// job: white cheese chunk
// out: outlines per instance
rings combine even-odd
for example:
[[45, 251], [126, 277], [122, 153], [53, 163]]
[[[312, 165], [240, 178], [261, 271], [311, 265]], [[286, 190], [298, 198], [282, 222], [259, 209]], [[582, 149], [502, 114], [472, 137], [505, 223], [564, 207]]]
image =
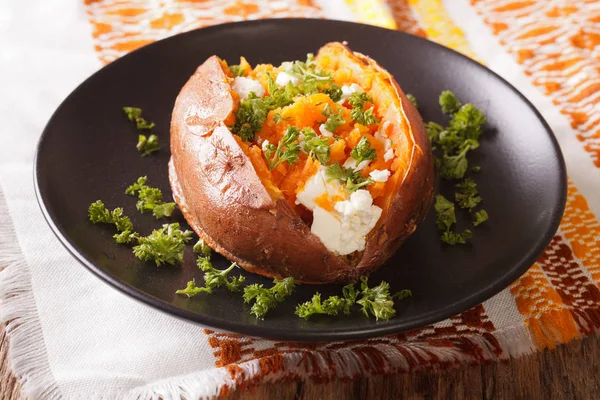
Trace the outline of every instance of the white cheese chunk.
[[370, 177], [376, 182], [386, 182], [390, 176], [390, 171], [386, 169], [387, 170], [374, 170], [369, 173]]
[[247, 99], [250, 92], [254, 92], [258, 97], [263, 97], [265, 93], [263, 86], [257, 81], [253, 79], [244, 77], [236, 77], [233, 82], [232, 89], [239, 95], [240, 99]]
[[333, 133], [326, 129], [326, 128], [325, 124], [321, 124], [319, 127], [319, 130], [322, 136], [329, 137], [333, 137]]
[[277, 76], [275, 83], [279, 86], [285, 86], [290, 82], [291, 82], [293, 86], [297, 86], [300, 83], [300, 79], [297, 77], [287, 73], [288, 72], [280, 72]]
[[361, 161], [357, 167], [356, 165], [356, 161], [353, 157], [349, 157], [344, 163], [343, 166], [346, 168], [352, 168], [356, 171], [360, 171], [365, 168], [369, 165], [371, 161], [369, 160], [365, 160]]
[[389, 151], [388, 149], [384, 155], [384, 161], [386, 161], [386, 162], [394, 158], [394, 153], [393, 149], [390, 148]]
[[380, 217], [382, 212], [381, 208], [372, 205], [372, 198], [370, 194], [367, 190], [356, 190], [351, 196], [349, 200], [337, 202], [334, 207], [336, 212], [330, 213], [323, 209], [317, 206], [313, 212], [313, 223], [311, 230], [323, 243], [329, 250], [338, 255], [346, 255], [358, 251], [364, 251], [366, 243], [366, 235], [373, 229]]
[[296, 204], [303, 204], [308, 209], [313, 211], [316, 206], [315, 199], [326, 193], [331, 197], [344, 193], [345, 189], [337, 180], [328, 181], [328, 177], [326, 175], [326, 167], [321, 166], [319, 170], [310, 178], [306, 182], [302, 190], [297, 195], [296, 200]]
[[342, 93], [341, 99], [337, 102], [342, 105], [348, 98], [350, 98], [352, 94], [356, 92], [361, 93], [364, 91], [362, 89], [358, 84], [354, 83], [350, 85], [344, 85], [341, 87]]

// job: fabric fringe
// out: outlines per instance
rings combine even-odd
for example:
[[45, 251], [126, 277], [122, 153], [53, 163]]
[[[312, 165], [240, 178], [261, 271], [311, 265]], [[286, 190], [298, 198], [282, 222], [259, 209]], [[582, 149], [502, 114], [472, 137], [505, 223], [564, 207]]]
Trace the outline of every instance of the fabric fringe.
[[4, 268], [0, 273], [0, 322], [4, 322], [9, 345], [9, 353], [12, 371], [18, 379], [24, 394], [31, 398], [53, 400], [61, 397], [56, 381], [50, 369], [44, 344], [44, 339], [31, 286], [31, 278], [27, 264], [22, 254], [17, 237], [14, 231], [7, 204], [0, 187], [0, 268]]
[[[468, 338], [449, 338], [452, 344], [432, 344], [425, 341], [415, 342], [402, 342], [394, 338], [380, 338], [375, 343], [363, 342], [350, 342], [347, 347], [339, 343], [328, 344], [319, 349], [281, 348], [278, 353], [237, 363], [191, 375], [156, 382], [133, 390], [124, 399], [131, 400], [161, 399], [165, 400], [209, 398], [225, 395], [236, 389], [244, 390], [259, 384], [306, 379], [321, 383], [330, 382], [334, 380], [349, 380], [361, 376], [387, 375], [410, 372], [425, 368], [441, 369], [473, 364], [478, 364], [523, 356], [536, 351], [527, 328], [523, 326], [506, 329], [484, 336], [474, 335]], [[511, 349], [509, 354], [497, 349]], [[332, 346], [336, 349], [327, 349]]]

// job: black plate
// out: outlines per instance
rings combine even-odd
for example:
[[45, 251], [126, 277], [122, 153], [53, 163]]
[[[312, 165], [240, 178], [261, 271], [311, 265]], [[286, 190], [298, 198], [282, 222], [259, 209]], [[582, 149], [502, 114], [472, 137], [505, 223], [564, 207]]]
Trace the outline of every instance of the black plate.
[[[419, 327], [441, 320], [479, 304], [502, 290], [528, 269], [556, 231], [566, 200], [566, 172], [560, 149], [550, 129], [532, 105], [506, 81], [484, 67], [455, 52], [418, 37], [365, 25], [321, 20], [287, 19], [226, 24], [182, 34], [144, 47], [103, 68], [78, 87], [55, 112], [42, 135], [37, 152], [35, 174], [37, 193], [44, 215], [62, 243], [87, 268], [109, 284], [143, 302], [175, 316], [223, 330], [264, 337], [289, 340], [340, 340], [365, 338]], [[317, 289], [323, 296], [339, 292], [341, 285], [299, 286], [294, 294], [263, 321], [251, 317], [239, 294], [231, 294], [224, 290], [190, 299], [175, 294], [192, 276], [202, 279], [188, 247], [184, 266], [158, 268], [135, 259], [130, 248], [113, 243], [113, 228], [88, 223], [88, 204], [100, 198], [111, 208], [122, 206], [143, 234], [160, 225], [153, 217], [136, 212], [134, 198], [124, 195], [125, 187], [144, 174], [170, 198], [167, 170], [170, 114], [177, 94], [197, 66], [214, 53], [236, 64], [242, 54], [253, 64], [301, 59], [327, 42], [347, 40], [352, 49], [373, 57], [393, 74], [406, 92], [416, 95], [424, 120], [445, 121], [436, 102], [441, 89], [452, 89], [459, 98], [482, 107], [488, 120], [481, 148], [472, 154], [472, 162], [483, 167], [476, 177], [490, 217], [489, 223], [476, 229], [471, 245], [448, 247], [440, 243], [432, 212], [392, 259], [372, 277], [372, 282], [389, 281], [393, 290], [412, 289], [413, 299], [397, 304], [398, 316], [385, 323], [364, 318], [358, 311], [350, 317], [303, 320], [294, 315], [295, 304], [308, 300]], [[145, 116], [154, 121], [164, 149], [151, 157], [141, 158], [135, 149], [136, 131], [120, 110], [123, 105], [142, 106]], [[268, 279], [244, 273], [249, 283], [270, 283]], [[228, 261], [216, 256], [216, 267], [224, 267]]]

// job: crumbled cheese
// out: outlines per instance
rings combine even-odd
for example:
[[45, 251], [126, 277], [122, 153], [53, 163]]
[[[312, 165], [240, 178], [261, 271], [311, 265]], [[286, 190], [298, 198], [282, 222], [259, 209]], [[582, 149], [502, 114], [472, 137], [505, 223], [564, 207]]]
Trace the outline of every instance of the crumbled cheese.
[[333, 137], [333, 133], [326, 129], [326, 128], [325, 124], [321, 124], [319, 127], [319, 130], [322, 135], [326, 137]]
[[358, 84], [354, 83], [350, 85], [344, 85], [341, 87], [342, 93], [341, 99], [337, 102], [342, 105], [347, 99], [351, 97], [352, 93], [359, 92], [357, 93], [362, 93], [363, 91], [361, 87]]
[[394, 153], [393, 149], [390, 148], [389, 151], [388, 149], [384, 155], [384, 161], [386, 161], [386, 162], [394, 158]]
[[319, 170], [310, 178], [306, 182], [302, 190], [297, 195], [296, 200], [296, 204], [303, 204], [308, 209], [313, 211], [316, 206], [315, 199], [327, 192], [330, 197], [337, 195], [343, 194], [346, 189], [336, 180], [329, 180], [326, 174], [326, 167], [321, 166]]
[[352, 168], [356, 171], [360, 171], [365, 168], [369, 165], [371, 161], [369, 160], [365, 160], [361, 161], [357, 167], [356, 164], [356, 160], [352, 157], [348, 157], [346, 161], [344, 162], [343, 166], [346, 168]]
[[370, 177], [376, 182], [386, 182], [390, 176], [390, 171], [386, 169], [387, 170], [374, 170], [369, 173]]
[[377, 206], [372, 205], [372, 198], [370, 194], [367, 190], [357, 190], [351, 195], [349, 200], [340, 201], [335, 204], [335, 212], [331, 213], [317, 206], [313, 212], [313, 223], [311, 227], [311, 232], [317, 236], [329, 250], [338, 255], [346, 255], [358, 251], [364, 251], [366, 243], [366, 236], [375, 226], [381, 215], [382, 209]]
[[358, 190], [351, 194], [348, 200], [337, 201], [334, 205], [334, 210], [330, 212], [318, 206], [315, 200], [326, 192], [330, 198], [336, 195], [348, 195], [345, 186], [340, 184], [336, 180], [328, 181], [326, 174], [326, 167], [321, 167], [305, 184], [303, 188], [297, 195], [296, 204], [301, 204], [313, 212], [313, 222], [311, 228], [311, 232], [316, 235], [329, 250], [338, 255], [344, 255], [364, 250], [366, 242], [366, 236], [376, 224], [381, 215], [381, 208], [374, 206], [372, 196], [368, 190]]
[[263, 97], [265, 93], [263, 86], [257, 81], [253, 79], [244, 77], [236, 77], [233, 82], [232, 89], [239, 95], [240, 99], [247, 99], [250, 92], [254, 92], [258, 97]]
[[263, 152], [266, 152], [268, 148], [269, 143], [270, 144], [269, 140], [264, 140], [264, 142], [263, 142], [261, 147]]
[[279, 86], [283, 86], [287, 85], [288, 82], [291, 82], [293, 86], [297, 86], [300, 82], [300, 78], [297, 77], [287, 73], [288, 72], [280, 72], [277, 76], [275, 83]]
[[387, 129], [390, 124], [390, 121], [385, 121], [381, 126], [379, 130], [375, 133], [374, 137], [381, 142], [384, 146], [384, 151], [387, 151], [386, 152], [391, 148], [392, 142], [389, 138], [387, 134]]

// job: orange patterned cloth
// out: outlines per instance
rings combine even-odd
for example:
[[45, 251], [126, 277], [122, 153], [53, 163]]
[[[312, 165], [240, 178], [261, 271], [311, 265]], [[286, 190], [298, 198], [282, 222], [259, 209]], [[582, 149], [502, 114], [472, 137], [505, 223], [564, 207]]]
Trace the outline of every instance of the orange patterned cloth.
[[[85, 0], [78, 11], [68, 0], [44, 3], [43, 11], [54, 11], [55, 18], [31, 12], [1, 13], [9, 18], [33, 18], [7, 26], [12, 39], [24, 37], [25, 31], [18, 28], [43, 20], [51, 23], [33, 40], [19, 42], [7, 51], [0, 46], [0, 67], [20, 59], [11, 72], [16, 75], [22, 70], [41, 95], [19, 100], [22, 86], [10, 93], [10, 103], [0, 103], [10, 112], [2, 117], [9, 125], [30, 133], [16, 136], [9, 150], [0, 148], [0, 265], [9, 265], [0, 275], [0, 321], [14, 321], [8, 325], [14, 369], [28, 395], [35, 398], [102, 398], [149, 398], [178, 399], [224, 394], [232, 389], [288, 379], [335, 380], [370, 374], [387, 374], [427, 367], [448, 367], [516, 357], [596, 333], [600, 328], [600, 72], [600, 2], [596, 0], [96, 0]], [[517, 281], [481, 305], [439, 323], [404, 333], [354, 342], [313, 344], [270, 341], [202, 329], [157, 313], [107, 288], [80, 267], [57, 242], [43, 222], [32, 188], [21, 183], [30, 180], [34, 144], [26, 146], [29, 153], [18, 152], [16, 146], [36, 140], [43, 126], [30, 109], [51, 111], [44, 101], [64, 96], [75, 83], [67, 79], [72, 71], [86, 77], [101, 62], [106, 64], [141, 46], [184, 31], [218, 23], [274, 17], [342, 18], [398, 29], [430, 39], [480, 61], [509, 81], [535, 104], [554, 131], [565, 156], [569, 177], [566, 210], [557, 233], [534, 265]], [[75, 22], [66, 29], [60, 25], [64, 18]], [[57, 274], [69, 284], [52, 284]], [[104, 323], [86, 319], [90, 313]], [[34, 42], [40, 45], [30, 52]]]
[[[496, 298], [443, 322], [403, 334], [352, 343], [311, 345], [282, 342], [266, 342], [236, 335], [206, 331], [215, 356], [215, 366], [227, 368], [236, 386], [262, 382], [267, 374], [296, 379], [308, 374], [323, 381], [340, 375], [336, 368], [346, 369], [349, 378], [353, 369], [345, 366], [347, 356], [361, 364], [354, 372], [391, 373], [425, 366], [480, 362], [497, 359], [555, 345], [596, 332], [600, 327], [600, 225], [586, 198], [570, 179], [565, 214], [559, 229], [551, 243], [531, 269]], [[600, 168], [600, 4], [596, 1], [559, 1], [472, 0], [461, 6], [477, 13], [482, 26], [489, 28], [486, 40], [496, 41], [518, 63], [527, 79], [542, 92], [569, 121], [571, 129], [558, 135], [574, 135], [588, 160], [589, 168]], [[238, 20], [277, 17], [328, 17], [316, 1], [304, 0], [271, 1], [251, 0], [166, 1], [157, 6], [152, 1], [98, 0], [86, 2], [98, 54], [102, 61], [109, 62], [135, 48], [176, 33], [208, 25]], [[482, 61], [470, 44], [471, 37], [460, 29], [461, 16], [451, 15], [440, 0], [387, 0], [368, 5], [382, 8], [395, 22], [397, 29], [434, 40]], [[285, 371], [290, 355], [306, 368], [302, 372]], [[259, 362], [261, 374], [250, 373], [243, 366], [252, 361]], [[360, 10], [360, 2], [346, 1], [353, 11]], [[367, 22], [379, 25], [377, 18]], [[600, 204], [595, 203], [595, 212], [599, 211]]]

